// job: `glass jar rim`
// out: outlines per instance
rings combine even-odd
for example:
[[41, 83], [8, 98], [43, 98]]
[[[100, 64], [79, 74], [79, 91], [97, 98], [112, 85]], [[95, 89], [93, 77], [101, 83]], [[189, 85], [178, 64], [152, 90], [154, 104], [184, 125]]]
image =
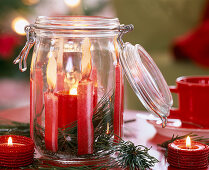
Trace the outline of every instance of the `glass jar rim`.
[[45, 16], [41, 16], [37, 17], [35, 22], [33, 26], [34, 26], [35, 29], [39, 29], [56, 30], [118, 30], [119, 26], [120, 26], [119, 19], [117, 18], [111, 18], [96, 16], [49, 16], [51, 17]]

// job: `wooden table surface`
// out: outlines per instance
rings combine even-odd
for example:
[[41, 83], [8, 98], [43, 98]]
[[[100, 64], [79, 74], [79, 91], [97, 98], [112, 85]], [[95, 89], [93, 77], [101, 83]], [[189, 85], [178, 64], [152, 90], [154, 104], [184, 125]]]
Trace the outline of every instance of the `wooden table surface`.
[[[124, 130], [124, 138], [125, 140], [129, 140], [135, 143], [135, 144], [139, 144], [144, 145], [148, 147], [152, 147], [150, 151], [151, 155], [156, 157], [160, 162], [155, 165], [156, 166], [151, 169], [156, 170], [176, 170], [176, 168], [171, 167], [166, 161], [164, 156], [164, 152], [160, 149], [162, 148], [157, 147], [157, 144], [161, 143], [169, 139], [165, 137], [158, 134], [157, 133], [154, 127], [145, 120], [137, 118], [136, 115], [140, 111], [133, 111], [127, 110], [126, 109], [124, 118], [125, 120], [129, 120], [136, 119], [136, 121], [128, 122], [130, 123], [125, 123]], [[26, 107], [17, 108], [1, 111], [0, 113], [0, 117], [1, 117], [12, 120], [24, 122], [29, 122], [29, 117], [30, 119], [29, 112], [29, 108], [28, 106]]]

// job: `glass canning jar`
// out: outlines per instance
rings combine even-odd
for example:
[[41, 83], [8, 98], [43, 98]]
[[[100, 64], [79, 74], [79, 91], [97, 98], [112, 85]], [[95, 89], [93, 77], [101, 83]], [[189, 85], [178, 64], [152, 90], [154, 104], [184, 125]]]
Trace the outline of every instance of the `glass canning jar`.
[[90, 17], [83, 16], [75, 17], [71, 16], [59, 17], [48, 17], [42, 16], [37, 18], [34, 24], [26, 26], [27, 40], [26, 44], [20, 54], [14, 62], [19, 64], [19, 68], [22, 72], [26, 70], [26, 61], [30, 48], [34, 45], [31, 67], [30, 78], [30, 129], [31, 135], [39, 152], [43, 155], [49, 157], [59, 160], [76, 161], [88, 161], [101, 152], [100, 143], [104, 138], [107, 138], [107, 143], [112, 140], [117, 141], [123, 136], [124, 88], [123, 79], [123, 70], [136, 94], [147, 109], [162, 119], [164, 127], [172, 102], [172, 98], [167, 85], [161, 73], [147, 52], [138, 44], [134, 46], [129, 43], [123, 43], [122, 38], [123, 34], [133, 30], [133, 25], [120, 25], [118, 18]]

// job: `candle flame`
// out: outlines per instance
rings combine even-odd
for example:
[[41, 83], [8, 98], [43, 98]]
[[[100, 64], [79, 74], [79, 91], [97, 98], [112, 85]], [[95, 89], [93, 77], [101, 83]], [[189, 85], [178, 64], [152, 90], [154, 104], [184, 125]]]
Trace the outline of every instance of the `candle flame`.
[[109, 134], [109, 122], [107, 122], [107, 127], [106, 134]]
[[49, 89], [54, 89], [56, 85], [57, 77], [57, 63], [55, 58], [52, 52], [50, 51], [48, 55], [49, 61], [48, 59], [47, 71], [46, 76], [47, 74], [47, 82], [49, 86]]
[[8, 145], [11, 146], [13, 145], [12, 138], [13, 137], [9, 137], [8, 140]]
[[82, 79], [88, 79], [90, 75], [92, 67], [91, 58], [91, 51], [90, 53], [91, 44], [89, 38], [85, 38], [82, 45], [82, 54], [81, 65]]
[[186, 148], [191, 148], [191, 140], [189, 136], [187, 136], [186, 141]]
[[69, 90], [69, 94], [72, 95], [77, 95], [77, 88], [72, 88]]
[[119, 49], [117, 41], [117, 37], [115, 37], [113, 42], [114, 46], [115, 52], [113, 55], [113, 58], [114, 64], [117, 64], [119, 60], [119, 52], [118, 47]]

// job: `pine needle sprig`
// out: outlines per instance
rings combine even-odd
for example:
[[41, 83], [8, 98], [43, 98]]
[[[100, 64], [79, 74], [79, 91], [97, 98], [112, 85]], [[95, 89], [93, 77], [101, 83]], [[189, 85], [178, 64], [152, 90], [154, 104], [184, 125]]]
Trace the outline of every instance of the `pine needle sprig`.
[[[107, 123], [109, 123], [109, 131], [112, 132], [113, 130], [113, 123], [112, 119], [114, 112], [113, 106], [114, 100], [114, 92], [115, 91], [111, 90], [103, 96], [100, 100], [95, 108], [94, 108], [92, 121], [94, 129], [94, 153], [98, 152], [100, 148], [100, 146], [98, 143], [101, 138], [102, 135], [103, 137], [103, 134], [106, 134], [107, 127]], [[67, 128], [59, 128], [59, 136], [58, 140], [59, 146], [59, 150], [71, 153], [75, 155], [76, 155], [77, 151], [77, 121], [75, 121], [70, 124], [65, 127]], [[113, 136], [113, 133], [109, 133], [109, 136]]]
[[139, 145], [135, 146], [132, 142], [128, 141], [127, 142], [123, 141], [121, 141], [119, 145], [117, 147], [117, 152], [119, 153], [117, 157], [118, 160], [117, 161], [120, 167], [125, 168], [129, 167], [130, 170], [144, 170], [147, 168], [149, 168], [155, 165], [158, 161], [155, 157], [151, 156], [148, 152], [151, 148], [148, 148], [142, 145]]
[[103, 140], [100, 141], [101, 147], [101, 149], [105, 152], [101, 152], [100, 155], [97, 155], [97, 159], [104, 159], [105, 156], [107, 159], [107, 161], [91, 165], [82, 165], [78, 166], [68, 165], [63, 165], [61, 164], [57, 165], [50, 163], [49, 164], [49, 160], [40, 158], [41, 159], [34, 159], [34, 163], [33, 164], [26, 167], [22, 167], [22, 169], [28, 169], [26, 168], [35, 169], [49, 169], [60, 170], [64, 169], [79, 170], [86, 170], [90, 169], [97, 170], [107, 169], [118, 168], [128, 168], [131, 170], [143, 170], [148, 169], [152, 167], [157, 163], [159, 162], [156, 158], [152, 156], [148, 153], [151, 148], [148, 148], [142, 145], [135, 145], [130, 141], [124, 141], [122, 138], [119, 143], [117, 143], [113, 141], [111, 143], [111, 147], [106, 146], [105, 143], [109, 140], [109, 136], [104, 136]]
[[[175, 141], [176, 140], [182, 139], [186, 137], [188, 135], [184, 135], [182, 136], [176, 135], [176, 136], [173, 134], [171, 139], [164, 142], [160, 144], [156, 144], [159, 146], [165, 149], [167, 149], [169, 144]], [[191, 135], [191, 133], [188, 134]]]
[[[94, 110], [92, 121], [94, 129], [94, 153], [90, 155], [84, 155], [84, 158], [98, 160], [106, 160], [94, 165], [82, 165], [78, 166], [66, 165], [56, 165], [46, 160], [40, 159], [34, 159], [34, 163], [25, 168], [36, 169], [57, 169], [55, 170], [64, 169], [80, 170], [87, 169], [94, 169], [98, 170], [115, 168], [117, 167], [124, 168], [128, 168], [131, 170], [136, 170], [140, 169], [143, 170], [151, 167], [159, 161], [148, 153], [151, 148], [148, 148], [142, 145], [135, 146], [132, 142], [124, 140], [118, 137], [120, 140], [116, 143], [113, 138], [114, 134], [113, 122], [114, 110], [114, 91], [112, 90], [105, 94], [100, 100]], [[59, 159], [57, 154], [70, 154], [76, 157], [77, 155], [77, 121], [71, 123], [64, 128], [58, 128], [58, 149], [57, 153], [46, 150], [44, 137], [44, 133], [45, 129], [37, 123], [37, 117], [34, 121], [34, 137], [37, 145], [46, 155], [50, 155], [54, 159]], [[11, 132], [16, 133], [16, 131], [25, 130], [28, 132], [27, 136], [30, 136], [29, 124], [14, 122], [4, 123], [5, 129], [11, 128], [9, 129], [16, 128]], [[0, 135], [1, 133], [1, 125], [0, 127]], [[25, 135], [22, 132], [21, 135]]]
[[209, 138], [205, 138], [204, 136], [198, 136], [197, 134], [189, 133], [188, 134], [180, 136], [178, 135], [175, 136], [174, 134], [171, 139], [164, 142], [160, 144], [157, 145], [161, 147], [161, 148], [165, 149], [165, 157], [167, 157], [168, 149], [168, 145], [176, 140], [184, 139], [188, 136], [190, 136], [192, 141], [195, 141], [200, 142], [204, 144], [209, 145]]
[[110, 156], [114, 154], [114, 158], [111, 163], [111, 166], [114, 167], [116, 166], [122, 168], [128, 168], [131, 170], [145, 170], [145, 169], [153, 167], [155, 164], [159, 162], [156, 158], [152, 156], [148, 153], [151, 148], [148, 148], [142, 145], [134, 145], [134, 143], [130, 141], [124, 141], [121, 137], [119, 142], [116, 142], [112, 141], [110, 145], [111, 146], [106, 146], [105, 143], [105, 139], [109, 140], [108, 139], [108, 136], [104, 136], [103, 139], [100, 144], [100, 147], [103, 148], [103, 152], [97, 157], [101, 157]]
[[23, 136], [30, 137], [30, 124], [28, 123], [23, 123], [9, 120], [1, 118], [0, 119], [0, 135], [21, 135]]
[[174, 134], [171, 139], [164, 142], [160, 144], [157, 145], [165, 149], [169, 148], [168, 147], [168, 143], [169, 144], [175, 141], [176, 140], [183, 139], [187, 137], [188, 136], [190, 136], [193, 141], [196, 141], [201, 142], [208, 145], [209, 143], [209, 138], [205, 138], [204, 136], [199, 136], [195, 134], [191, 133], [188, 133], [188, 134], [180, 136], [178, 135], [175, 136]]

